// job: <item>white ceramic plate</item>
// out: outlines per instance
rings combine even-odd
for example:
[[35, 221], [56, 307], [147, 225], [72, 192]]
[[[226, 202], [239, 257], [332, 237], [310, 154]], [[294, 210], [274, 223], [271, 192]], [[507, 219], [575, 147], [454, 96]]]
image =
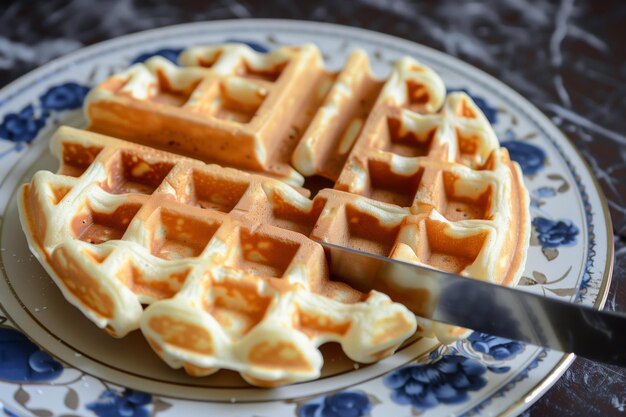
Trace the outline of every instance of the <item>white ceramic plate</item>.
[[385, 76], [394, 60], [407, 54], [434, 68], [443, 78], [449, 89], [464, 89], [472, 95], [492, 122], [499, 137], [524, 170], [526, 184], [532, 197], [533, 236], [522, 283], [523, 289], [601, 308], [606, 295], [612, 267], [611, 225], [603, 195], [579, 154], [546, 117], [511, 89], [482, 72], [451, 57], [408, 41], [358, 29], [318, 23], [271, 20], [238, 20], [175, 26], [118, 38], [82, 50], [55, 61], [23, 77], [0, 91], [0, 268], [0, 401], [8, 415], [66, 416], [177, 416], [206, 414], [224, 416], [288, 416], [309, 417], [417, 415], [514, 415], [523, 411], [557, 380], [572, 361], [572, 356], [476, 333], [465, 341], [442, 347], [429, 340], [414, 340], [393, 356], [374, 365], [358, 367], [331, 346], [324, 349], [326, 363], [321, 380], [269, 390], [247, 386], [234, 374], [223, 371], [211, 377], [196, 379], [171, 369], [157, 359], [137, 332], [121, 340], [112, 339], [97, 329], [66, 301], [29, 251], [18, 220], [15, 190], [38, 169], [56, 170], [57, 165], [48, 150], [48, 139], [59, 123], [81, 127], [85, 123], [80, 109], [87, 87], [155, 52], [174, 59], [181, 47], [241, 40], [262, 51], [284, 44], [316, 43], [322, 50], [330, 67], [338, 68], [352, 49], [360, 47], [369, 53], [375, 73]]

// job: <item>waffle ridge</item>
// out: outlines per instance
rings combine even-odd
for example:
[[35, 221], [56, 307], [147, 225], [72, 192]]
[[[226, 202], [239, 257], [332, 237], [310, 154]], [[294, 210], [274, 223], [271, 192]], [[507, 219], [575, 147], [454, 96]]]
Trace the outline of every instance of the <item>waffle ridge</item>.
[[[181, 55], [179, 68], [158, 56], [112, 77], [92, 90], [84, 107], [93, 133], [62, 126], [51, 140], [52, 153], [62, 162], [58, 175], [41, 171], [21, 190], [20, 215], [30, 243], [68, 299], [98, 325], [118, 338], [139, 327], [155, 352], [174, 368], [184, 367], [190, 375], [205, 376], [223, 368], [235, 370], [253, 385], [272, 386], [318, 378], [323, 361], [317, 347], [329, 341], [338, 342], [353, 361], [372, 362], [391, 354], [412, 334], [451, 342], [469, 331], [416, 317], [396, 301], [422, 299], [428, 309], [431, 289], [416, 281], [407, 288], [365, 294], [331, 279], [320, 240], [505, 285], [516, 285], [524, 265], [529, 237], [528, 198], [518, 165], [510, 160], [484, 115], [469, 96], [461, 92], [446, 94], [444, 84], [434, 71], [407, 57], [398, 61], [387, 80], [374, 79], [364, 52], [356, 50], [338, 72], [327, 71], [315, 46], [285, 47], [261, 55], [240, 44], [189, 48]], [[310, 199], [304, 177], [320, 176], [333, 183]], [[204, 164], [213, 161], [238, 169]]]

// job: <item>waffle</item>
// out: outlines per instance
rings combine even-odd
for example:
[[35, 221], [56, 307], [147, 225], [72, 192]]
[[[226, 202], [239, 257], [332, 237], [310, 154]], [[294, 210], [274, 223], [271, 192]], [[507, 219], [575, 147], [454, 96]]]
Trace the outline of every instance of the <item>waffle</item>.
[[[339, 342], [348, 356], [358, 362], [372, 362], [390, 354], [416, 330], [415, 318], [407, 309], [380, 292], [361, 293], [344, 284], [330, 281], [323, 248], [302, 233], [321, 234], [332, 240], [334, 231], [321, 212], [336, 209], [347, 198], [356, 208], [362, 199], [329, 189], [311, 201], [286, 184], [276, 180], [204, 163], [96, 134], [62, 126], [52, 138], [52, 152], [62, 162], [58, 175], [40, 170], [22, 190], [20, 212], [33, 251], [37, 253], [66, 298], [113, 336], [120, 337], [139, 327], [155, 351], [172, 367], [183, 367], [190, 375], [207, 375], [221, 368], [234, 369], [253, 385], [268, 386], [318, 378], [323, 361], [316, 346], [331, 341]], [[376, 210], [397, 210], [375, 204]], [[399, 222], [403, 215], [393, 212]]]
[[[114, 76], [92, 90], [85, 105], [90, 130], [140, 143], [128, 142], [63, 126], [52, 139], [52, 151], [62, 162], [59, 173], [39, 172], [21, 191], [20, 215], [31, 245], [68, 299], [96, 323], [118, 338], [139, 327], [155, 351], [172, 367], [184, 367], [190, 375], [203, 376], [222, 368], [237, 370], [249, 383], [267, 387], [317, 378], [323, 361], [317, 347], [326, 342], [337, 341], [351, 359], [368, 363], [389, 355], [410, 335], [434, 337], [446, 343], [468, 334], [467, 330], [414, 317], [399, 302], [421, 300], [424, 309], [432, 308], [432, 290], [418, 281], [364, 294], [331, 278], [319, 240], [505, 285], [516, 285], [523, 269], [529, 237], [528, 199], [519, 168], [500, 145], [488, 121], [469, 96], [463, 93], [445, 94], [444, 84], [434, 71], [407, 57], [398, 61], [387, 80], [373, 78], [365, 53], [354, 51], [341, 71], [326, 71], [317, 49], [311, 45], [283, 48], [261, 55], [241, 44], [191, 48], [181, 55], [179, 68], [158, 56]], [[321, 177], [329, 185], [310, 197]], [[238, 169], [205, 164], [212, 161]]]
[[132, 66], [122, 74], [116, 75], [91, 91], [87, 99], [86, 112], [91, 130], [203, 160], [275, 176], [296, 185], [303, 184], [303, 177], [288, 163], [291, 153], [323, 96], [320, 91], [329, 81], [328, 74], [324, 71], [320, 51], [313, 45], [281, 48], [267, 54], [259, 54], [241, 44], [230, 44], [212, 48], [190, 48], [181, 55], [182, 69], [162, 57], [153, 57], [145, 63]]

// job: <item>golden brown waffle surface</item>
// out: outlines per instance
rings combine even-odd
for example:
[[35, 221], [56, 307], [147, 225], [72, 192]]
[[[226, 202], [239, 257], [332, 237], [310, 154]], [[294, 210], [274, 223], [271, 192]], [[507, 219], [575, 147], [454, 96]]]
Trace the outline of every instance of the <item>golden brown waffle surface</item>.
[[[240, 44], [185, 50], [179, 67], [157, 57], [112, 77], [93, 89], [85, 106], [89, 129], [146, 145], [140, 145], [63, 126], [51, 140], [52, 152], [61, 162], [59, 173], [40, 172], [21, 190], [20, 215], [32, 248], [68, 299], [96, 323], [118, 338], [139, 327], [155, 351], [169, 364], [201, 377], [222, 368], [237, 370], [249, 383], [271, 386], [317, 378], [323, 361], [317, 347], [335, 340], [352, 360], [370, 363], [391, 353], [417, 329], [419, 336], [436, 336], [446, 343], [466, 331], [420, 319], [380, 292], [361, 293], [331, 278], [320, 240], [507, 285], [515, 285], [523, 269], [529, 237], [528, 199], [518, 166], [510, 160], [486, 119], [470, 97], [460, 92], [445, 96], [445, 85], [433, 71], [409, 58], [400, 59], [386, 81], [376, 80], [370, 73], [365, 53], [356, 50], [338, 73], [326, 71], [317, 48], [311, 45], [278, 49], [261, 55]], [[321, 176], [335, 184], [311, 197], [303, 177]], [[427, 304], [429, 290], [416, 282], [412, 292], [390, 293], [397, 302], [404, 297], [421, 297]], [[203, 164], [199, 159], [248, 171]]]

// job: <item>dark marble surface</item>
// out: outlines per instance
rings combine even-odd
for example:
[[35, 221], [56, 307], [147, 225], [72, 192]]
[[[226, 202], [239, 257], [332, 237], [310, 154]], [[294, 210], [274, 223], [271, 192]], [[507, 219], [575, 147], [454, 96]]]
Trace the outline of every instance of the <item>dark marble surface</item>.
[[[56, 57], [90, 44], [128, 33], [178, 23], [233, 18], [290, 18], [323, 21], [361, 27], [409, 39], [458, 57], [486, 71], [515, 89], [541, 109], [573, 140], [591, 166], [609, 200], [614, 226], [616, 256], [614, 274], [606, 309], [626, 311], [626, 47], [626, 1], [541, 1], [521, 0], [459, 1], [447, 0], [417, 2], [385, 0], [298, 2], [286, 0], [266, 1], [223, 0], [212, 2], [193, 0], [172, 2], [119, 0], [115, 1], [53, 0], [39, 1], [0, 1], [0, 85], [4, 85], [30, 70]], [[626, 373], [624, 369], [597, 364], [578, 358], [573, 365], [551, 390], [526, 412], [524, 416], [626, 416]]]

